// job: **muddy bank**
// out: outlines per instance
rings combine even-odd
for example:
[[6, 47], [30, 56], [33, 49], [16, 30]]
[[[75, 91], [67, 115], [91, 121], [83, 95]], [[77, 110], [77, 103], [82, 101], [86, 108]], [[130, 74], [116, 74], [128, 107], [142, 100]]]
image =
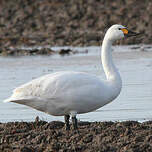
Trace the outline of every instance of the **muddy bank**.
[[115, 1], [111, 0], [107, 1], [101, 0], [87, 0], [89, 1], [81, 0], [77, 1], [73, 0], [63, 0], [65, 1], [57, 0], [52, 1], [48, 0], [44, 1], [40, 0], [35, 1], [35, 0], [22, 1], [18, 0], [1, 0], [0, 5], [0, 53], [7, 50], [10, 47], [12, 47], [24, 45], [28, 46], [39, 45], [46, 46], [44, 45], [59, 46], [82, 46], [99, 45], [102, 39], [107, 28], [116, 23], [124, 25], [135, 31], [145, 33], [142, 37], [128, 39], [124, 41], [121, 41], [121, 44], [147, 43], [151, 44], [152, 26], [152, 19], [151, 21], [152, 13], [152, 2], [147, 0], [146, 1], [128, 0], [121, 0]]
[[[40, 48], [36, 47], [38, 48], [21, 48], [23, 49], [14, 48], [10, 47], [12, 48], [7, 47], [9, 48], [3, 48], [0, 54], [0, 56], [22, 56], [29, 55], [27, 56], [32, 55], [51, 55], [58, 54], [62, 56], [67, 55], [79, 53], [79, 51], [74, 50], [70, 49], [66, 48], [68, 49], [61, 49], [57, 51], [52, 50], [54, 49], [42, 47]], [[83, 53], [87, 53], [87, 50], [83, 52]]]
[[115, 122], [83, 122], [79, 123], [79, 130], [77, 131], [69, 130], [71, 131], [65, 131], [64, 124], [63, 122], [54, 121], [49, 123], [44, 121], [36, 121], [34, 122], [18, 122], [0, 123], [0, 151], [15, 152], [36, 152], [34, 151], [41, 152], [45, 152], [49, 151], [56, 152], [54, 151], [69, 152], [76, 151], [83, 152], [88, 151], [92, 152], [96, 151], [107, 152], [119, 152], [119, 151], [123, 152], [127, 151], [132, 152], [138, 151], [139, 152], [148, 152], [152, 151], [152, 121], [141, 123], [133, 121], [119, 122], [113, 123]]

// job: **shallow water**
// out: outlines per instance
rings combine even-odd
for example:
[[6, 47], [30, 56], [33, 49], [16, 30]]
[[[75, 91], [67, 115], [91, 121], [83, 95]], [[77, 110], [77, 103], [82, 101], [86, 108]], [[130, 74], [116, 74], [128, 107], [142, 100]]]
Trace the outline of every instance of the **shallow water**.
[[[2, 101], [7, 98], [11, 95], [13, 89], [20, 85], [45, 74], [66, 70], [83, 71], [90, 73], [96, 74], [104, 78], [105, 78], [101, 65], [100, 56], [100, 47], [92, 47], [90, 48], [79, 48], [79, 50], [88, 50], [88, 53], [81, 53], [73, 55], [67, 56], [61, 56], [57, 55], [51, 56], [37, 56], [15, 57], [0, 57], [0, 122], [17, 121], [33, 121], [37, 115], [43, 120], [47, 121], [58, 120], [63, 120], [63, 117], [54, 117], [22, 105], [17, 104], [13, 103], [3, 103]], [[124, 46], [114, 48], [113, 56], [116, 65], [120, 72], [122, 79], [123, 83], [123, 87], [121, 93], [118, 98], [111, 103], [101, 108], [96, 111], [92, 112], [86, 114], [78, 115], [78, 119], [86, 121], [108, 121], [137, 120], [139, 121], [152, 120], [152, 51], [143, 51], [139, 48], [135, 49], [129, 49], [132, 47]]]

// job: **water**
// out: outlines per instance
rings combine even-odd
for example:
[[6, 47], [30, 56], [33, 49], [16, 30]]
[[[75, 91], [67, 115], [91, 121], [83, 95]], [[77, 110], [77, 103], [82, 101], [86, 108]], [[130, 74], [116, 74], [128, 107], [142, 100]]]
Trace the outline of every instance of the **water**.
[[[67, 56], [61, 56], [57, 55], [51, 56], [38, 56], [16, 57], [0, 57], [0, 122], [17, 121], [33, 121], [37, 115], [43, 120], [48, 121], [59, 120], [63, 121], [63, 117], [57, 117], [51, 116], [33, 109], [26, 106], [13, 103], [3, 103], [2, 101], [7, 98], [11, 95], [13, 89], [20, 85], [45, 74], [52, 73], [58, 71], [70, 70], [77, 71], [82, 71], [95, 74], [105, 78], [101, 64], [100, 57], [100, 47], [91, 47], [89, 48], [75, 48], [80, 51], [88, 50], [88, 53], [83, 53]], [[96, 111], [92, 112], [86, 114], [78, 115], [78, 119], [86, 121], [111, 121], [134, 120], [143, 121], [148, 120], [152, 120], [152, 51], [142, 51], [139, 46], [135, 49], [129, 49], [133, 46], [120, 46], [114, 48], [113, 56], [116, 65], [120, 72], [123, 82], [123, 87], [121, 93], [118, 98], [111, 103], [101, 108]], [[53, 49], [59, 49], [58, 47]]]

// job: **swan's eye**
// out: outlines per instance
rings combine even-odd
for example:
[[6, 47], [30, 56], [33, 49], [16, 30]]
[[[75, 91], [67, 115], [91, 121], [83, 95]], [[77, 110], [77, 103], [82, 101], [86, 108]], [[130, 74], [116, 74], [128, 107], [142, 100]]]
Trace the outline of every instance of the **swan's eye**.
[[118, 30], [121, 30], [121, 28], [118, 28]]

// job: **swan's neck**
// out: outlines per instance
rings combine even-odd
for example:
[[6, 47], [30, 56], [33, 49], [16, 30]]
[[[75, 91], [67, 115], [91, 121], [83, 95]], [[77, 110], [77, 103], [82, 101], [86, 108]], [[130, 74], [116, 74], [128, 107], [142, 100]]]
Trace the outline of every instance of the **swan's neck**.
[[121, 90], [121, 88], [122, 84], [120, 75], [115, 66], [112, 59], [112, 41], [105, 38], [104, 38], [102, 46], [101, 58], [103, 67], [107, 80], [111, 82], [112, 81], [115, 86], [116, 87]]

